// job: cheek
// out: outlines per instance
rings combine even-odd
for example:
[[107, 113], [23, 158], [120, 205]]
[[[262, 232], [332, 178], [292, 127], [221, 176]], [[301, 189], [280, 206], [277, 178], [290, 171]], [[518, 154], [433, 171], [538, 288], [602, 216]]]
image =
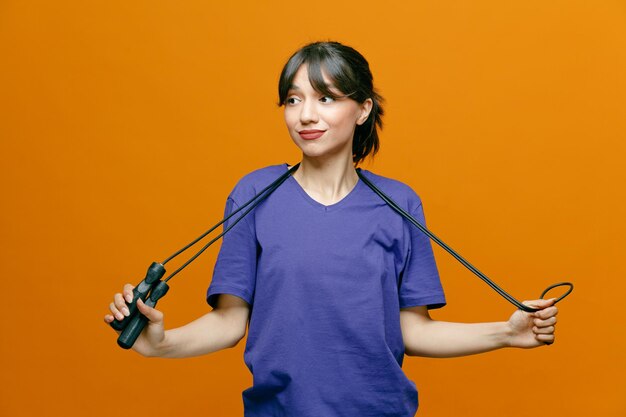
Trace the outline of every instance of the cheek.
[[355, 111], [351, 108], [343, 108], [338, 111], [335, 111], [329, 114], [327, 119], [329, 123], [338, 128], [349, 130], [353, 129], [356, 125], [357, 116]]
[[284, 113], [284, 120], [287, 127], [287, 128], [291, 130], [293, 127], [293, 115], [287, 110], [285, 110]]
[[299, 120], [299, 119], [295, 113], [296, 112], [291, 112], [285, 109], [284, 114], [284, 119], [286, 127], [288, 131], [289, 136], [293, 139], [291, 140], [297, 141], [296, 135], [296, 127]]

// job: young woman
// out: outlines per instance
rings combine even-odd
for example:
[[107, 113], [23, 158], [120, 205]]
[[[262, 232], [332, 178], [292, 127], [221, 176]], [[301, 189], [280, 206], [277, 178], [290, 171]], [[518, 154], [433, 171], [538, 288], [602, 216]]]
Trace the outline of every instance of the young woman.
[[[245, 416], [413, 416], [419, 404], [415, 385], [400, 368], [405, 354], [434, 357], [450, 357], [474, 354], [505, 347], [533, 348], [553, 342], [557, 310], [552, 300], [533, 300], [526, 304], [542, 309], [536, 313], [514, 312], [507, 322], [466, 324], [432, 321], [427, 310], [446, 305], [429, 239], [391, 209], [357, 177], [356, 165], [379, 148], [377, 129], [381, 127], [381, 98], [374, 89], [367, 61], [356, 50], [332, 41], [309, 44], [293, 54], [283, 69], [279, 83], [279, 96], [289, 134], [303, 154], [298, 169], [272, 194], [224, 237], [206, 299], [213, 311], [182, 327], [165, 331], [162, 313], [139, 302], [137, 307], [151, 321], [132, 348], [144, 356], [181, 357], [200, 355], [235, 346], [249, 329], [244, 359], [254, 378], [253, 386], [243, 392]], [[241, 179], [227, 199], [225, 213], [229, 214], [290, 168], [285, 164], [258, 169]], [[421, 201], [412, 189], [397, 181], [363, 170], [363, 174], [417, 219], [424, 222]], [[128, 283], [110, 306], [111, 314], [104, 317], [107, 324], [128, 314], [124, 300], [132, 300], [132, 286]]]

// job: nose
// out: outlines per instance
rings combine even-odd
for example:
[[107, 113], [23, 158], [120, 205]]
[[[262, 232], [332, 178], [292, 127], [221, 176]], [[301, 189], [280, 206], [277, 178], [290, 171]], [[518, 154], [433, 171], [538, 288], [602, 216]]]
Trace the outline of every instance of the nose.
[[320, 119], [317, 112], [316, 104], [315, 100], [304, 100], [301, 104], [300, 111], [300, 123], [304, 125], [308, 124], [315, 123]]

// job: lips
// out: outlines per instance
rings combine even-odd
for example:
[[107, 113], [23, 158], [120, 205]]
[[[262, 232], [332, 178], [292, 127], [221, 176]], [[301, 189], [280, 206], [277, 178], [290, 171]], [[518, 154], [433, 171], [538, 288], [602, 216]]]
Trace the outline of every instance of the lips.
[[303, 130], [298, 132], [302, 139], [309, 140], [313, 140], [318, 138], [322, 136], [325, 132], [324, 130]]

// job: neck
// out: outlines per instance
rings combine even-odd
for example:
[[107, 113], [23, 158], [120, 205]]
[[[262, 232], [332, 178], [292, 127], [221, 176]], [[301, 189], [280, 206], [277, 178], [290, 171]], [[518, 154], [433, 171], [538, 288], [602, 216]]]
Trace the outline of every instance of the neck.
[[303, 189], [315, 199], [325, 204], [332, 204], [340, 200], [348, 194], [354, 187], [358, 181], [358, 176], [355, 170], [351, 155], [349, 157], [321, 159], [319, 158], [309, 158], [304, 155], [299, 168], [293, 175]]

